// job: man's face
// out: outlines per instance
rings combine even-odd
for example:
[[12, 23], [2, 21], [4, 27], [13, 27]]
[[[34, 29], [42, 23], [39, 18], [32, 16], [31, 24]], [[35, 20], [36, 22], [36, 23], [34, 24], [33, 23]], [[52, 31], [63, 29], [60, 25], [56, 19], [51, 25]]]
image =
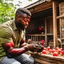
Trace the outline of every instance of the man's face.
[[26, 29], [28, 27], [30, 20], [30, 16], [26, 16], [28, 17], [22, 17], [22, 21], [21, 22], [24, 26]]
[[17, 23], [18, 28], [19, 28], [23, 29], [28, 27], [30, 20], [30, 16], [25, 17], [21, 16], [18, 16], [17, 19], [16, 23]]

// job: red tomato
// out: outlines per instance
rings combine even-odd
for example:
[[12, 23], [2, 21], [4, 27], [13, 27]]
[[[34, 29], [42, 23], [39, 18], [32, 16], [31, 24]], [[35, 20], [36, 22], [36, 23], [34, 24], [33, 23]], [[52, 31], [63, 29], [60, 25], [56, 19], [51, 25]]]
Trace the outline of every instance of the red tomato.
[[42, 54], [46, 54], [47, 53], [45, 49], [44, 51], [43, 49]]
[[64, 55], [64, 51], [61, 51], [61, 54]]
[[55, 52], [51, 55], [56, 56], [58, 56], [58, 54], [59, 53]]
[[57, 50], [54, 49], [52, 49], [51, 52], [53, 53]]

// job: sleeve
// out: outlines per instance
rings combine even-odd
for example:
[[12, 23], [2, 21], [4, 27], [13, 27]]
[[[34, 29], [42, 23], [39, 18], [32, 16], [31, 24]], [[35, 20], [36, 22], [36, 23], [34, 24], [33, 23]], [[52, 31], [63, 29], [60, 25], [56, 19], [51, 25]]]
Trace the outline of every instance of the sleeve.
[[23, 53], [29, 49], [26, 47], [18, 48], [14, 48], [14, 42], [12, 40], [11, 42], [12, 34], [11, 30], [7, 27], [2, 28], [4, 27], [0, 27], [0, 42], [3, 48], [4, 48], [4, 52], [5, 51], [7, 56], [10, 57], [14, 57], [19, 55]]

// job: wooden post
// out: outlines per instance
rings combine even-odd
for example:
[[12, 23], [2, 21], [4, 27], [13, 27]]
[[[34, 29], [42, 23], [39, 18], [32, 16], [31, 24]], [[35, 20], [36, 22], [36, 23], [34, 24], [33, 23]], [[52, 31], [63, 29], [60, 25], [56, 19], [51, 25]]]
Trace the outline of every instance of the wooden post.
[[57, 25], [56, 14], [56, 2], [54, 1], [52, 2], [53, 10], [53, 36], [54, 48], [56, 48], [57, 38]]
[[45, 44], [47, 47], [47, 26], [46, 17], [45, 20]]

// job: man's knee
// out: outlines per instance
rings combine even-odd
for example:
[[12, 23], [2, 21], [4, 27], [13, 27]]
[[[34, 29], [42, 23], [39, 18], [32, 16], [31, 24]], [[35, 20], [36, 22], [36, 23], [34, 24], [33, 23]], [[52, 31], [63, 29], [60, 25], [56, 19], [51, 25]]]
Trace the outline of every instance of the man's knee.
[[34, 58], [26, 54], [22, 54], [14, 59], [16, 59], [16, 60], [23, 64], [34, 64]]
[[24, 64], [34, 64], [34, 59], [27, 59], [22, 62]]
[[1, 62], [0, 64], [22, 64], [16, 60], [12, 58], [4, 57]]
[[26, 59], [25, 58], [25, 62], [29, 64], [34, 64], [34, 58], [30, 56]]
[[16, 61], [11, 64], [22, 64], [17, 61]]

